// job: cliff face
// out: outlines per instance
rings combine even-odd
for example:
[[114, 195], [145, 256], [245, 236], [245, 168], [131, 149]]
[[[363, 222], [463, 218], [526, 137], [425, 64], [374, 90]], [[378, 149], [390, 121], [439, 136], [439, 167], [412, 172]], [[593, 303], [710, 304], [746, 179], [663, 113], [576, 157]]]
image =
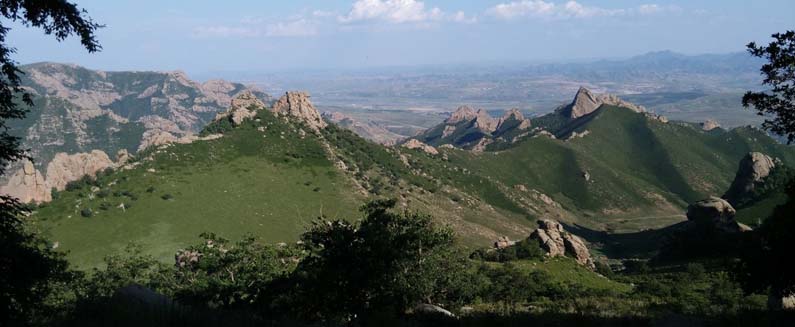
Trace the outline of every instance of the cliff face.
[[190, 80], [183, 72], [112, 72], [96, 71], [73, 65], [50, 63], [40, 63], [24, 66], [23, 87], [33, 95], [34, 104], [25, 120], [10, 121], [12, 133], [23, 138], [23, 147], [30, 149], [37, 169], [44, 169], [58, 152], [72, 153], [87, 152], [96, 148], [112, 154], [123, 148], [133, 153], [144, 143], [153, 143], [144, 139], [148, 136], [170, 134], [177, 138], [199, 132], [202, 127], [231, 105], [234, 96], [246, 92], [268, 103], [271, 98], [266, 94], [241, 84], [218, 80], [201, 83]]

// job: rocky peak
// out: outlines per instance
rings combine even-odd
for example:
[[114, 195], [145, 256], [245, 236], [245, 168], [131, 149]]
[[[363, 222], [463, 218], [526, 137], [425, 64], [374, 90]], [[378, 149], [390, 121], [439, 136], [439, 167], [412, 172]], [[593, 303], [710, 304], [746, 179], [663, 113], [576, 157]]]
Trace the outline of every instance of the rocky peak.
[[644, 112], [645, 108], [625, 101], [612, 94], [597, 94], [584, 87], [580, 87], [571, 104], [563, 107], [563, 114], [572, 119], [575, 119], [590, 114], [602, 105], [610, 105], [627, 108], [637, 112]]
[[515, 127], [521, 130], [525, 130], [531, 126], [530, 120], [525, 118], [521, 112], [517, 108], [513, 108], [506, 111], [503, 115], [499, 120], [497, 124], [496, 130], [502, 130], [507, 123], [514, 121], [519, 121], [520, 123]]
[[306, 123], [308, 127], [316, 131], [326, 127], [327, 123], [322, 118], [320, 114], [315, 108], [309, 100], [310, 96], [307, 92], [290, 91], [283, 96], [273, 105], [273, 110], [276, 114], [296, 118]]
[[449, 125], [454, 125], [466, 121], [470, 121], [476, 118], [478, 114], [476, 113], [474, 109], [468, 106], [464, 105], [457, 108], [455, 112], [453, 112], [449, 118], [445, 120], [445, 123]]
[[484, 132], [489, 133], [494, 132], [497, 127], [498, 121], [491, 117], [485, 109], [479, 109], [476, 113], [475, 121], [474, 122], [474, 126]]
[[579, 264], [594, 270], [595, 266], [588, 249], [583, 240], [575, 235], [565, 232], [564, 228], [559, 222], [549, 219], [543, 219], [538, 221], [539, 228], [532, 233], [529, 238], [538, 240], [542, 248], [546, 251], [548, 256], [553, 257], [568, 255], [574, 258]]
[[776, 166], [776, 160], [762, 153], [756, 152], [749, 152], [740, 162], [739, 167], [735, 177], [729, 189], [722, 197], [733, 203], [744, 195], [753, 191], [757, 184], [767, 177]]

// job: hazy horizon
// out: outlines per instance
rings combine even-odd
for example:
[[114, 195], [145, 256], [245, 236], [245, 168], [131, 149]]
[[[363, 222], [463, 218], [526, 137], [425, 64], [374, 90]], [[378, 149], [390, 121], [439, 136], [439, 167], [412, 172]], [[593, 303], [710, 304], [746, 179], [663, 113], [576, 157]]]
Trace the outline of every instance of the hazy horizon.
[[[151, 1], [110, 3], [92, 0], [79, 2], [97, 22], [108, 25], [97, 33], [104, 49], [98, 54], [87, 54], [74, 39], [58, 44], [35, 29], [23, 29], [12, 23], [8, 38], [10, 44], [19, 49], [13, 58], [22, 63], [49, 61], [71, 63], [99, 70], [182, 70], [193, 76], [204, 76], [217, 72], [251, 72], [262, 73], [480, 64], [543, 63], [620, 59], [657, 51], [671, 51], [690, 55], [740, 52], [749, 41], [766, 42], [772, 33], [787, 29], [795, 14], [795, 3], [788, 1], [703, 1], [693, 2], [666, 0], [630, 1], [493, 0], [489, 1], [413, 0], [306, 1], [276, 2], [237, 1], [216, 6], [180, 1], [162, 3]], [[771, 4], [780, 9], [771, 12]]]

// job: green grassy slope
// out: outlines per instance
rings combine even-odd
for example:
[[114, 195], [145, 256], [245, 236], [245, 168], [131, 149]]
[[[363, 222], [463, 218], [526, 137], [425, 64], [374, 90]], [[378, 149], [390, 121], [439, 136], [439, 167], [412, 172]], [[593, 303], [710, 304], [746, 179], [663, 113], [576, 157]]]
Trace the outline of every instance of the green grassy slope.
[[[297, 133], [295, 127], [278, 122], [269, 112], [261, 111], [259, 123], [251, 121], [232, 131], [220, 139], [167, 147], [161, 150], [154, 149], [140, 156], [151, 156], [152, 160], [139, 160], [140, 166], [101, 176], [95, 186], [84, 185], [77, 189], [61, 192], [56, 200], [39, 209], [34, 216], [38, 225], [61, 250], [69, 251], [69, 259], [83, 268], [97, 265], [104, 256], [116, 252], [130, 242], [142, 243], [146, 252], [167, 261], [177, 249], [194, 241], [201, 232], [214, 232], [229, 238], [237, 238], [249, 232], [275, 242], [295, 240], [312, 218], [320, 215], [352, 217], [360, 203], [360, 197], [326, 157], [323, 148], [316, 138], [308, 136], [302, 139]], [[93, 213], [91, 217], [82, 216], [87, 209]], [[263, 133], [257, 130], [258, 126], [268, 127]], [[117, 207], [124, 202], [126, 210]]]

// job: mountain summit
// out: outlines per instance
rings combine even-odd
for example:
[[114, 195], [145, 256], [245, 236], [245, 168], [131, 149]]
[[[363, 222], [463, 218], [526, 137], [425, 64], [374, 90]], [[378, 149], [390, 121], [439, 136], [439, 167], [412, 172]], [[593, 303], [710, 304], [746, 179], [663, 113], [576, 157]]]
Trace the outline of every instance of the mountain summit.
[[612, 94], [596, 94], [584, 87], [580, 87], [573, 100], [570, 104], [558, 109], [566, 116], [572, 119], [574, 119], [588, 115], [603, 105], [609, 105], [631, 109], [636, 112], [645, 112], [645, 108], [623, 100]]

